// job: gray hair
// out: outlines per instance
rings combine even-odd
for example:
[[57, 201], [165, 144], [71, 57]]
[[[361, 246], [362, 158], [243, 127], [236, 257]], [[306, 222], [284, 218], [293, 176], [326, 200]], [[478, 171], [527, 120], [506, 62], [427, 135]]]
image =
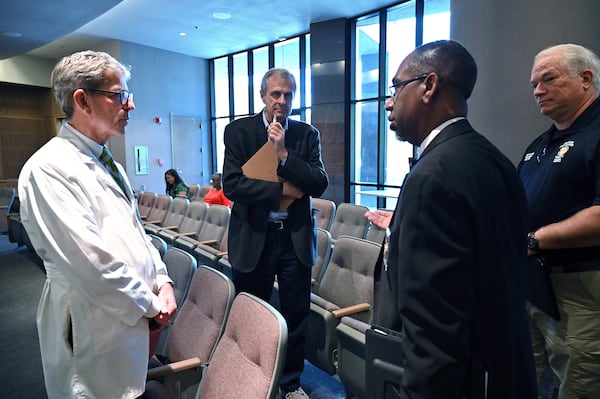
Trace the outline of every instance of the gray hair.
[[75, 53], [61, 59], [56, 65], [51, 76], [51, 86], [54, 94], [63, 111], [69, 120], [72, 116], [74, 111], [73, 98], [73, 93], [80, 88], [97, 88], [107, 83], [105, 76], [106, 72], [113, 71], [119, 73], [128, 81], [130, 77], [130, 70], [110, 55], [104, 52], [99, 52], [87, 50]]
[[561, 44], [546, 48], [537, 54], [533, 62], [537, 62], [540, 58], [553, 55], [558, 55], [562, 57], [568, 70], [573, 77], [577, 76], [585, 70], [590, 70], [593, 76], [592, 84], [597, 94], [600, 92], [600, 60], [594, 52], [580, 45], [574, 44]]
[[278, 76], [291, 82], [294, 94], [296, 90], [296, 83], [294, 75], [286, 69], [282, 68], [273, 68], [268, 71], [264, 75], [261, 82], [261, 86], [260, 90], [262, 94], [266, 94], [267, 88], [267, 80], [272, 76]]

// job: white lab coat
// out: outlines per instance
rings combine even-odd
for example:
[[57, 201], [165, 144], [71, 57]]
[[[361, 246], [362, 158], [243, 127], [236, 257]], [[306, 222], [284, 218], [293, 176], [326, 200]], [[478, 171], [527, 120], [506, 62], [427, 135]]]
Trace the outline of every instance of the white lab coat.
[[[147, 369], [149, 341], [148, 318], [154, 317], [160, 311], [160, 302], [155, 294], [160, 286], [170, 280], [159, 254], [152, 245], [136, 215], [137, 200], [130, 201], [92, 152], [88, 143], [69, 125], [64, 125], [60, 132], [27, 161], [19, 177], [19, 193], [23, 224], [38, 255], [43, 259], [47, 274], [37, 313], [37, 322], [46, 388], [49, 398], [135, 398], [143, 394]], [[118, 165], [126, 181], [124, 169]]]

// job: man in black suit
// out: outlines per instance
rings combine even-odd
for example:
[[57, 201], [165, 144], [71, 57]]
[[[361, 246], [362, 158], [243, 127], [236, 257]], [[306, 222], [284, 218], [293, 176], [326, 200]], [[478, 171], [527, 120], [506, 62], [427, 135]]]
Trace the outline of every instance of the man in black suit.
[[475, 84], [477, 72], [475, 61], [464, 47], [454, 41], [438, 41], [418, 47], [401, 62], [393, 81], [393, 95], [386, 104], [391, 127], [399, 138], [420, 147], [418, 160], [405, 179], [391, 223], [387, 259], [377, 270], [375, 316], [374, 324], [401, 332], [399, 356], [406, 371], [399, 384], [400, 397], [416, 399], [435, 398], [484, 398], [536, 398], [535, 377], [524, 299], [524, 274], [527, 263], [525, 195], [514, 165], [488, 140], [474, 130], [466, 119], [468, 99]]
[[[304, 352], [305, 332], [310, 310], [310, 288], [311, 268], [316, 259], [316, 222], [311, 207], [310, 197], [320, 197], [328, 186], [328, 179], [322, 162], [319, 132], [313, 126], [287, 118], [291, 113], [296, 84], [293, 75], [285, 69], [271, 69], [263, 76], [260, 93], [266, 108], [257, 115], [237, 120], [227, 126], [224, 133], [225, 153], [223, 172], [223, 186], [225, 195], [233, 201], [228, 241], [229, 259], [233, 268], [233, 279], [237, 292], [246, 291], [268, 301], [271, 296], [275, 276], [277, 276], [280, 310], [288, 325], [288, 347], [286, 361], [280, 381], [281, 394], [285, 399], [308, 398], [299, 384], [304, 365]], [[242, 166], [269, 140], [278, 158], [277, 174], [283, 182], [272, 182], [248, 178], [242, 171]], [[280, 204], [283, 198], [295, 199], [287, 209], [281, 209]]]

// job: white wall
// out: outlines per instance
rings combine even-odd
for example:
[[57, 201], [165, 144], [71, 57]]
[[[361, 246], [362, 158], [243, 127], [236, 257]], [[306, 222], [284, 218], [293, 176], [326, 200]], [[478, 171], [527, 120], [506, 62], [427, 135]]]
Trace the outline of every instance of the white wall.
[[[188, 183], [208, 184], [212, 171], [210, 169], [212, 153], [210, 146], [210, 126], [208, 72], [208, 64], [207, 60], [125, 42], [121, 42], [121, 63], [131, 66], [132, 77], [129, 83], [129, 88], [134, 94], [135, 110], [130, 113], [130, 120], [124, 140], [111, 140], [110, 146], [116, 158], [124, 162], [133, 187], [140, 188], [143, 184], [146, 190], [161, 193], [165, 192], [164, 172], [172, 166], [171, 146], [170, 113], [174, 114], [199, 117], [202, 122], [203, 142], [204, 182], [190, 181]], [[135, 145], [148, 145], [149, 175], [135, 175], [134, 150]], [[162, 124], [155, 123], [155, 117], [161, 118]], [[157, 162], [158, 157], [164, 162], [161, 167]]]

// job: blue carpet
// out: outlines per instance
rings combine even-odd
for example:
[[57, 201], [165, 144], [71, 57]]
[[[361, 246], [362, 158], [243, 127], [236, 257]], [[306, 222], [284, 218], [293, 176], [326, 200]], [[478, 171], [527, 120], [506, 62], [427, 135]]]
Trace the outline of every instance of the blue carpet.
[[312, 399], [345, 399], [345, 392], [338, 376], [336, 375], [330, 375], [305, 360], [305, 366], [304, 371], [301, 377], [301, 386], [310, 397]]

